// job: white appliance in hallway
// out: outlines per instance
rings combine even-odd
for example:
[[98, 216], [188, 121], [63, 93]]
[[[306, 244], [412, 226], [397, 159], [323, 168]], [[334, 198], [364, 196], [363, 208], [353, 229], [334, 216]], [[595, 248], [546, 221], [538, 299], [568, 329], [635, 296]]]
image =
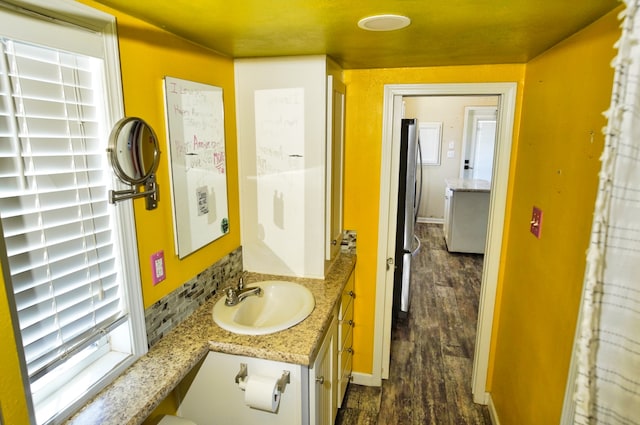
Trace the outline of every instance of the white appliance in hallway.
[[421, 154], [417, 128], [417, 119], [402, 119], [401, 124], [400, 153], [400, 160], [398, 190], [397, 219], [395, 254], [395, 266], [393, 296], [393, 321], [398, 317], [406, 317], [409, 311], [411, 278], [411, 264], [413, 255], [419, 250], [420, 244], [419, 239], [415, 236], [414, 231], [420, 201], [419, 197], [422, 190], [422, 173], [419, 158]]
[[490, 184], [487, 180], [467, 179], [446, 179], [444, 219], [443, 231], [448, 251], [455, 252], [484, 254], [487, 234], [487, 227], [489, 211], [490, 189]]

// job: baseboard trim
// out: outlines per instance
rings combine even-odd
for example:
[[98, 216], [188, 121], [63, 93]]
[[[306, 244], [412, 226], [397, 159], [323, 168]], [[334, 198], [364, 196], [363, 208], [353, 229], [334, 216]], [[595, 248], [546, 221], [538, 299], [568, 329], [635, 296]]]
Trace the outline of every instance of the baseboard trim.
[[490, 393], [485, 391], [484, 391], [480, 393], [473, 393], [473, 402], [477, 404], [486, 405], [488, 405]]
[[493, 425], [500, 425], [500, 423], [498, 415], [494, 404], [490, 392], [488, 396], [488, 401], [487, 405], [489, 410], [490, 417], [492, 424]]
[[376, 387], [380, 387], [382, 382], [380, 378], [376, 378], [371, 374], [367, 374], [356, 372], [352, 372], [352, 383], [359, 385]]

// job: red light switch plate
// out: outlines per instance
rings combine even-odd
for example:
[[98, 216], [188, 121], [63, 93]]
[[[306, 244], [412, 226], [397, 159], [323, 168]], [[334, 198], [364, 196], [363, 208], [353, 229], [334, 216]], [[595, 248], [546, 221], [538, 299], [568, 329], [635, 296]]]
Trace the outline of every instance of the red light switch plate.
[[165, 279], [165, 274], [164, 251], [159, 251], [151, 255], [151, 264], [153, 285], [156, 285]]
[[536, 238], [540, 238], [541, 234], [542, 216], [542, 210], [534, 206], [533, 209], [532, 216], [530, 224], [530, 231]]

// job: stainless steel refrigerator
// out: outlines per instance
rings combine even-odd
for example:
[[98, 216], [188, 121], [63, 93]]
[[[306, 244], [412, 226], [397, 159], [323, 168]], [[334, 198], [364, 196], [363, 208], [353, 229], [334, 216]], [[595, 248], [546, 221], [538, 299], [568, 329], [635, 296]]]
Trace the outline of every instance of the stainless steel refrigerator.
[[393, 305], [393, 319], [404, 318], [408, 315], [411, 296], [411, 267], [413, 258], [420, 248], [420, 243], [414, 232], [414, 226], [416, 222], [422, 186], [421, 155], [418, 137], [418, 126], [417, 119], [401, 119], [400, 156], [398, 190], [397, 216]]

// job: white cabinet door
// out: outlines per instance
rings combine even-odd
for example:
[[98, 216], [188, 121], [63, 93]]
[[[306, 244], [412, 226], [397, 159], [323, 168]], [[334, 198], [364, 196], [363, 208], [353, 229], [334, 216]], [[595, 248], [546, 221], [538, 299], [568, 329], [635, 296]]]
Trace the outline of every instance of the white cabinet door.
[[333, 425], [337, 411], [337, 372], [336, 321], [334, 317], [330, 326], [328, 334], [326, 335], [316, 359], [310, 372], [309, 392], [310, 398], [310, 416], [312, 425]]
[[326, 260], [330, 261], [335, 258], [340, 250], [343, 232], [343, 181], [344, 159], [344, 128], [345, 98], [346, 90], [344, 84], [330, 75], [327, 82], [327, 123], [327, 196], [326, 227], [327, 231], [326, 242]]
[[[302, 400], [308, 397], [307, 369], [297, 365], [267, 360], [214, 352], [210, 352], [205, 359], [178, 387], [176, 392], [180, 397], [178, 414], [201, 425], [218, 425], [222, 424], [245, 425], [308, 425], [308, 411], [304, 410]], [[286, 385], [285, 390], [281, 395], [279, 409], [274, 413], [252, 408], [245, 403], [245, 393], [234, 380], [240, 369], [241, 362], [247, 364], [247, 375], [259, 375], [271, 378], [279, 378], [285, 369], [290, 372], [290, 383]]]

